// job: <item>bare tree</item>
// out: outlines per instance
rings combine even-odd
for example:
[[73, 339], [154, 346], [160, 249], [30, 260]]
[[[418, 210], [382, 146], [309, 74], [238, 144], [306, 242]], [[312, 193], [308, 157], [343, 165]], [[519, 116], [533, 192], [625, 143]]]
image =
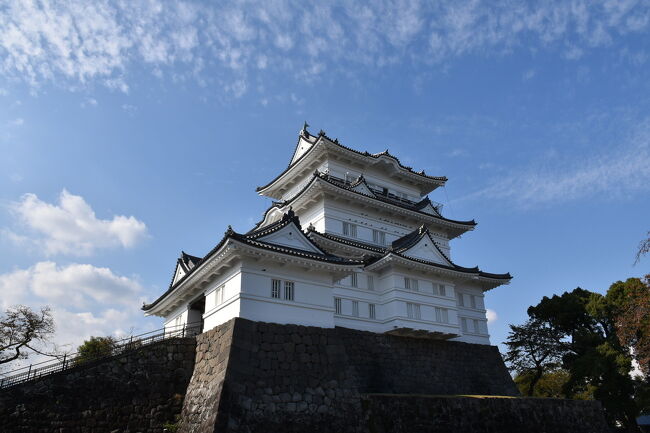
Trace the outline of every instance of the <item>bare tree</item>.
[[29, 307], [22, 305], [16, 305], [16, 306], [8, 308], [0, 319], [0, 364], [8, 363], [18, 359], [26, 359], [32, 353], [36, 353], [50, 356], [54, 356], [49, 353], [45, 353], [41, 350], [40, 346], [47, 343], [54, 332], [54, 321], [49, 307], [43, 307], [38, 311], [34, 311]]
[[642, 256], [646, 255], [650, 250], [650, 230], [647, 234], [647, 238], [643, 240], [639, 243], [638, 249], [636, 254], [635, 263], [636, 264], [641, 260]]

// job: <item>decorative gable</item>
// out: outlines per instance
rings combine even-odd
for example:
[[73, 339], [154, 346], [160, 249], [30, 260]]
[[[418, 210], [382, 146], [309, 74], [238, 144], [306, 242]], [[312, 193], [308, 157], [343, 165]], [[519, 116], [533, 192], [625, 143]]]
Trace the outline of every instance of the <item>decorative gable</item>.
[[431, 203], [429, 203], [421, 209], [419, 210], [422, 212], [432, 215], [436, 216], [440, 216], [439, 212], [433, 207]]
[[298, 249], [315, 253], [323, 254], [323, 252], [312, 243], [295, 223], [292, 222], [284, 227], [270, 234], [257, 238], [256, 240], [264, 242]]
[[375, 195], [369, 188], [365, 181], [359, 181], [355, 186], [351, 187], [352, 190], [359, 193], [371, 196], [375, 196]]
[[176, 268], [172, 282], [172, 286], [176, 284], [181, 278], [186, 275], [186, 272], [182, 267], [179, 260], [179, 262], [177, 262]]
[[427, 261], [449, 266], [453, 266], [442, 254], [429, 235], [427, 235], [422, 237], [419, 241], [409, 248], [401, 253], [404, 256]]

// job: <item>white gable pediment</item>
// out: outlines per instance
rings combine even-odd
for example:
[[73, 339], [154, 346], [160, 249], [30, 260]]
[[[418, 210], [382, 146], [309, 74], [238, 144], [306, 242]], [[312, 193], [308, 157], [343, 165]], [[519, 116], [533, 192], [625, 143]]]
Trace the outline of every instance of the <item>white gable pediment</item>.
[[179, 263], [177, 263], [175, 272], [172, 284], [173, 286], [178, 281], [185, 276], [186, 273], [182, 268]]
[[264, 242], [303, 250], [316, 253], [324, 253], [316, 247], [295, 224], [291, 223], [279, 230], [268, 235], [256, 239], [263, 242]]
[[374, 196], [374, 194], [368, 187], [365, 183], [366, 182], [362, 182], [357, 185], [351, 188], [353, 191], [361, 193], [367, 195]]
[[432, 203], [429, 203], [419, 211], [432, 215], [438, 216], [439, 214], [436, 210], [431, 204]]
[[428, 236], [424, 236], [420, 241], [407, 250], [401, 253], [404, 256], [441, 264], [446, 265], [451, 265], [444, 257], [433, 243], [433, 240]]
[[302, 136], [300, 136], [294, 155], [291, 161], [291, 164], [295, 163], [298, 159], [306, 153], [313, 145], [312, 143], [307, 140]]

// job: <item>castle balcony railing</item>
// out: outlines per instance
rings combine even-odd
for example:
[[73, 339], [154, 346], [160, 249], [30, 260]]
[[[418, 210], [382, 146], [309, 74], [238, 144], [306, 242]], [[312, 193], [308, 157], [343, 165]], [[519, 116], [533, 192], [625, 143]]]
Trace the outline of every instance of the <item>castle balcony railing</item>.
[[91, 357], [77, 353], [59, 355], [54, 359], [26, 366], [0, 374], [0, 390], [25, 382], [34, 380], [97, 360], [122, 355], [148, 345], [166, 340], [193, 337], [202, 332], [202, 323], [191, 323], [177, 326], [170, 326], [145, 333], [128, 337], [117, 341], [111, 346], [111, 351], [101, 355]]

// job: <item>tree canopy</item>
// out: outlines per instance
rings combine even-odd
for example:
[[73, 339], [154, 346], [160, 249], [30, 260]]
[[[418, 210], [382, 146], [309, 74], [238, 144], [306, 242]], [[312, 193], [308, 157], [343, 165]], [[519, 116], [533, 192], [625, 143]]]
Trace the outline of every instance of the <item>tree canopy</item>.
[[[630, 278], [626, 281], [613, 283], [605, 295], [579, 288], [546, 298], [528, 309], [529, 320], [521, 326], [511, 325], [511, 331], [505, 344], [508, 348], [505, 358], [511, 370], [517, 373], [516, 380], [525, 395], [550, 396], [562, 395], [570, 398], [584, 398], [589, 395], [602, 402], [608, 420], [612, 426], [622, 426], [631, 430], [636, 428], [636, 418], [640, 411], [647, 408], [649, 385], [647, 379], [631, 377], [632, 360], [636, 360], [644, 373], [648, 374], [650, 355], [650, 287], [647, 279]], [[541, 384], [552, 379], [556, 387], [546, 395]], [[557, 390], [558, 378], [562, 378], [561, 391]]]

